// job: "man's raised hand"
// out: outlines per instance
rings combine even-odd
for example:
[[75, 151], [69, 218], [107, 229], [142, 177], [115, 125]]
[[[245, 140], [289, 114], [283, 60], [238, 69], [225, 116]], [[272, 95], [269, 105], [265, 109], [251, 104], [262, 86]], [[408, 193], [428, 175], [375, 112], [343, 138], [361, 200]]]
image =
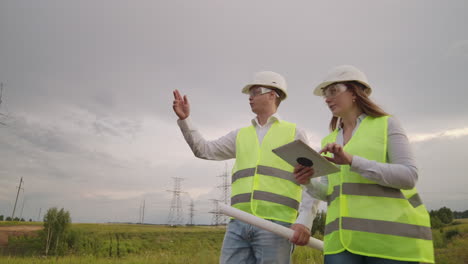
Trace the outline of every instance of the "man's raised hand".
[[175, 113], [179, 118], [181, 120], [183, 120], [187, 118], [190, 114], [190, 105], [187, 96], [182, 97], [178, 90], [177, 89], [173, 91], [174, 97], [173, 105], [173, 109]]

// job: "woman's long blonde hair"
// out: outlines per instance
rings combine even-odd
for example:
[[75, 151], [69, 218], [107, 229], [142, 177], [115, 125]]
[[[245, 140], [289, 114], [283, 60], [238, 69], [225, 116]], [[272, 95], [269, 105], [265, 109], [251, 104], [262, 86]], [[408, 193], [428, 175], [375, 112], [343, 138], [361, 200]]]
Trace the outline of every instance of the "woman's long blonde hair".
[[[343, 82], [346, 86], [348, 91], [351, 91], [356, 97], [356, 103], [358, 107], [362, 110], [362, 112], [370, 116], [375, 117], [385, 116], [390, 115], [387, 113], [370, 99], [365, 91], [368, 88], [362, 84], [356, 81]], [[339, 117], [333, 116], [330, 122], [329, 127], [331, 131], [335, 130], [341, 121]]]

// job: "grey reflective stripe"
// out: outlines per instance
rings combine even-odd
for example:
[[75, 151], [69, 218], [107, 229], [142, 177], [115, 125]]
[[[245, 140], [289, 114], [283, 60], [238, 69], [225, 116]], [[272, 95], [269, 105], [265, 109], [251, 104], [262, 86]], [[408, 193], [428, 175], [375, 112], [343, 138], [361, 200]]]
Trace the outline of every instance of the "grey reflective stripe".
[[233, 205], [239, 203], [250, 202], [251, 198], [251, 193], [242, 193], [244, 194], [239, 194], [232, 197], [231, 198], [231, 205]]
[[287, 206], [292, 208], [296, 210], [299, 208], [299, 202], [291, 198], [284, 196], [268, 192], [260, 191], [254, 191], [253, 195], [253, 199], [267, 201]]
[[[391, 198], [406, 199], [402, 192], [398, 189], [387, 187], [376, 184], [354, 183], [343, 183], [342, 188], [342, 193], [345, 195], [354, 195], [365, 196], [384, 197]], [[328, 197], [328, 204], [330, 204], [333, 200], [337, 198], [339, 194], [339, 186], [334, 186], [334, 190]]]
[[[357, 231], [374, 233], [406, 237], [427, 240], [432, 240], [432, 235], [431, 228], [429, 227], [422, 226], [410, 224], [393, 222], [389, 221], [375, 220], [346, 217], [342, 217], [342, 229]], [[326, 235], [334, 231], [338, 230], [339, 226], [335, 223], [338, 219], [326, 225]]]
[[232, 175], [232, 181], [230, 182], [234, 183], [237, 180], [241, 178], [247, 177], [254, 176], [255, 172], [255, 168], [246, 168], [248, 169], [243, 169], [236, 172]]
[[353, 183], [343, 183], [343, 188], [342, 193], [348, 195], [372, 196], [405, 199], [403, 193], [398, 189], [387, 187], [376, 184]]
[[337, 185], [333, 187], [333, 190], [331, 194], [327, 196], [327, 203], [329, 206], [331, 202], [337, 198], [340, 194], [340, 187], [341, 186]]
[[333, 232], [338, 230], [339, 228], [339, 218], [338, 218], [333, 221], [329, 223], [325, 226], [325, 231], [324, 235], [327, 235]]
[[415, 208], [423, 204], [421, 199], [418, 193], [415, 194], [408, 199], [408, 202]]
[[259, 174], [276, 177], [290, 181], [295, 184], [298, 185], [300, 184], [295, 180], [294, 175], [292, 172], [286, 171], [279, 169], [276, 168], [259, 165], [257, 168], [257, 174]]

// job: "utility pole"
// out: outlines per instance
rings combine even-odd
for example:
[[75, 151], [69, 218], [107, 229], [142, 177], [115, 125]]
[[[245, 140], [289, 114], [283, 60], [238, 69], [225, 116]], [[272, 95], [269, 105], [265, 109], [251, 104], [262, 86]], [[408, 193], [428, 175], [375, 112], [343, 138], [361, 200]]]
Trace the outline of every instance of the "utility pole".
[[[3, 83], [4, 82], [0, 83], [0, 105], [1, 107], [3, 92]], [[0, 121], [0, 122], [1, 125], [5, 125], [6, 127], [7, 124], [3, 122]], [[1, 116], [7, 116], [4, 114], [0, 113]]]
[[18, 189], [18, 190], [15, 202], [14, 208], [12, 214], [12, 218], [11, 216], [12, 221], [14, 220], [14, 216], [16, 208], [18, 198], [20, 190], [22, 189], [21, 186], [23, 182], [22, 178], [21, 176], [20, 183]]
[[3, 83], [4, 82], [0, 83], [0, 106], [2, 102], [3, 88]]
[[171, 204], [171, 206], [168, 219], [168, 225], [172, 226], [181, 225], [182, 225], [183, 219], [183, 211], [181, 199], [181, 194], [186, 192], [181, 191], [181, 181], [185, 179], [184, 178], [176, 177], [172, 177], [174, 180], [174, 190], [167, 190], [168, 192], [172, 192], [173, 194]]
[[40, 217], [42, 208], [40, 208], [37, 220], [39, 222], [40, 221]]

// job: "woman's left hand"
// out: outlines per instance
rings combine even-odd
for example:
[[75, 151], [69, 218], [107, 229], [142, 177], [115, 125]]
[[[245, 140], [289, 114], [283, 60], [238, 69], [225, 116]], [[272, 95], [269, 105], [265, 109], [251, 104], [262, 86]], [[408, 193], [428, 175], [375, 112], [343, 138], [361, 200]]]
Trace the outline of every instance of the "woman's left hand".
[[342, 146], [336, 143], [329, 143], [318, 153], [323, 153], [327, 154], [328, 153], [332, 153], [334, 157], [328, 157], [324, 156], [326, 159], [336, 164], [341, 165], [351, 165], [353, 156], [350, 154], [344, 151]]

